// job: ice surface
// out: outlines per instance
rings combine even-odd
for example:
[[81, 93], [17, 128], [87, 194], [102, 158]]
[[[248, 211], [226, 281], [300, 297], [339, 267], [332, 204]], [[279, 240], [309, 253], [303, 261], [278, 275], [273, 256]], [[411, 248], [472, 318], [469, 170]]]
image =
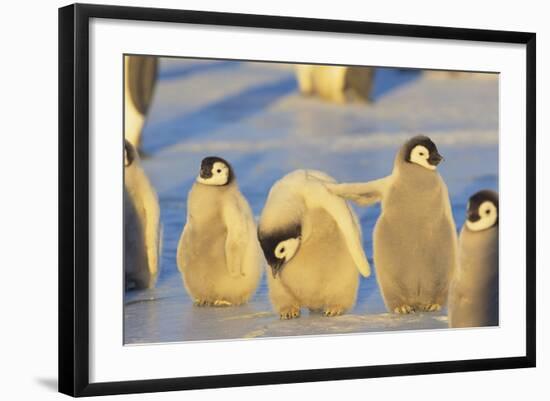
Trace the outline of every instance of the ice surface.
[[[230, 161], [235, 169], [241, 190], [250, 203], [256, 217], [260, 213], [271, 185], [283, 175], [297, 168], [321, 169], [339, 180], [369, 180], [390, 174], [395, 153], [402, 142], [413, 134], [423, 133], [433, 138], [445, 160], [438, 169], [448, 185], [458, 228], [462, 225], [468, 196], [483, 188], [498, 189], [498, 80], [428, 79], [415, 70], [378, 69], [374, 89], [375, 102], [371, 104], [337, 105], [299, 96], [292, 68], [278, 64], [162, 59], [159, 82], [143, 138], [143, 149], [150, 156], [142, 163], [159, 195], [164, 236], [161, 273], [155, 289], [125, 293], [124, 330], [126, 344], [282, 336], [443, 328], [447, 326], [446, 311], [398, 316], [386, 313], [374, 274], [367, 279], [362, 278], [356, 307], [348, 315], [332, 318], [304, 313], [300, 319], [280, 321], [269, 304], [265, 279], [249, 304], [241, 307], [219, 308], [195, 307], [184, 290], [175, 260], [177, 243], [185, 222], [187, 194], [203, 157], [217, 154]], [[368, 257], [372, 258], [372, 230], [379, 212], [379, 207], [357, 208], [364, 235], [364, 244]]]

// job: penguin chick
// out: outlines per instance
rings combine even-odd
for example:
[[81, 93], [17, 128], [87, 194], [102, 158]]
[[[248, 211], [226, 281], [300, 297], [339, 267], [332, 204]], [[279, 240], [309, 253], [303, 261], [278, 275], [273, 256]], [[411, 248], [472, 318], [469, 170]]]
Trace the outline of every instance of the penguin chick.
[[125, 140], [124, 149], [124, 248], [125, 283], [125, 289], [143, 289], [153, 287], [159, 272], [161, 241], [160, 210], [157, 196], [152, 186], [140, 165], [139, 157], [136, 150], [129, 141]]
[[246, 200], [240, 192], [231, 165], [220, 157], [208, 157], [202, 160], [199, 174], [188, 195], [187, 210], [187, 221], [179, 241], [177, 252], [177, 264], [187, 291], [197, 305], [227, 306], [245, 304], [255, 292], [262, 274], [260, 247], [256, 237], [256, 228], [252, 212]]
[[145, 123], [146, 116], [153, 98], [157, 77], [157, 57], [149, 56], [124, 56], [124, 81], [125, 86], [124, 115], [125, 138], [137, 149], [139, 150], [141, 143], [141, 135], [143, 127]]
[[258, 237], [265, 257], [272, 273], [267, 275], [270, 297], [273, 307], [280, 315], [281, 319], [286, 319], [299, 317], [302, 306], [314, 311], [323, 311], [325, 316], [335, 316], [343, 313], [354, 305], [359, 283], [359, 272], [366, 277], [370, 275], [370, 268], [362, 247], [361, 230], [356, 217], [345, 201], [327, 191], [323, 183], [334, 182], [332, 178], [322, 172], [310, 170], [297, 170], [287, 175], [273, 185], [260, 218]]
[[409, 313], [415, 311], [436, 311], [442, 308], [447, 300], [450, 277], [455, 268], [457, 259], [457, 236], [447, 188], [443, 180], [437, 171], [437, 166], [443, 159], [433, 141], [425, 136], [415, 136], [406, 142], [399, 151], [395, 159], [392, 174], [384, 178], [365, 183], [331, 184], [326, 186], [331, 192], [364, 206], [381, 202], [381, 213], [376, 223], [373, 236], [374, 258], [378, 281], [387, 310], [397, 313]]
[[494, 326], [499, 325], [499, 269], [498, 194], [489, 190], [483, 190], [473, 195], [469, 200], [467, 211], [467, 218], [459, 236], [459, 265], [451, 284], [449, 296], [449, 327], [471, 327]]

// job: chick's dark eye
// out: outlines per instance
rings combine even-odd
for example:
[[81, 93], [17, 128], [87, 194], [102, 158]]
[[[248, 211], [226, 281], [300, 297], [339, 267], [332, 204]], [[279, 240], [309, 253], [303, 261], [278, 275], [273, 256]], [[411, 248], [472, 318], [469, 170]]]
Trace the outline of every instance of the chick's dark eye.
[[420, 156], [424, 156], [424, 153], [422, 152], [419, 153]]
[[490, 210], [486, 210], [485, 212], [487, 215], [490, 214]]
[[283, 246], [280, 250], [280, 253], [282, 253], [286, 250], [285, 249]]
[[221, 169], [217, 169], [217, 173], [221, 173]]

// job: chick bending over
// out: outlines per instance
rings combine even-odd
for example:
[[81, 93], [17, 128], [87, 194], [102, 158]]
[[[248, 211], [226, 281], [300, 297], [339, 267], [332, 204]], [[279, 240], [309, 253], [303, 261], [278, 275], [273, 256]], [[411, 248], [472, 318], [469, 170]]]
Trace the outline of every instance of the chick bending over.
[[282, 319], [299, 318], [302, 306], [331, 317], [339, 315], [352, 308], [355, 302], [359, 283], [359, 272], [366, 277], [370, 275], [370, 267], [363, 251], [360, 226], [355, 215], [344, 200], [331, 194], [323, 184], [335, 181], [323, 172], [309, 170], [298, 170], [287, 175], [273, 185], [260, 218], [258, 236], [266, 259], [271, 269], [268, 275], [269, 294], [273, 306]]

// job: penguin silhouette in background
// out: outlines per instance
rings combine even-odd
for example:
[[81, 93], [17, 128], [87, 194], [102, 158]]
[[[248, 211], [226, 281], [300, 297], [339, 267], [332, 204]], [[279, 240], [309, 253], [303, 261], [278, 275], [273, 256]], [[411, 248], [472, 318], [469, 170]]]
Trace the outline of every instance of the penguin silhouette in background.
[[152, 102], [157, 79], [158, 62], [156, 56], [137, 56], [129, 55], [124, 57], [125, 84], [124, 117], [125, 137], [139, 152], [141, 144], [141, 135], [148, 111]]
[[318, 96], [324, 100], [336, 103], [365, 102], [367, 103], [371, 101], [371, 92], [373, 88], [375, 69], [371, 67], [312, 65], [300, 64], [295, 67], [296, 76], [300, 92], [305, 95], [309, 95]]

